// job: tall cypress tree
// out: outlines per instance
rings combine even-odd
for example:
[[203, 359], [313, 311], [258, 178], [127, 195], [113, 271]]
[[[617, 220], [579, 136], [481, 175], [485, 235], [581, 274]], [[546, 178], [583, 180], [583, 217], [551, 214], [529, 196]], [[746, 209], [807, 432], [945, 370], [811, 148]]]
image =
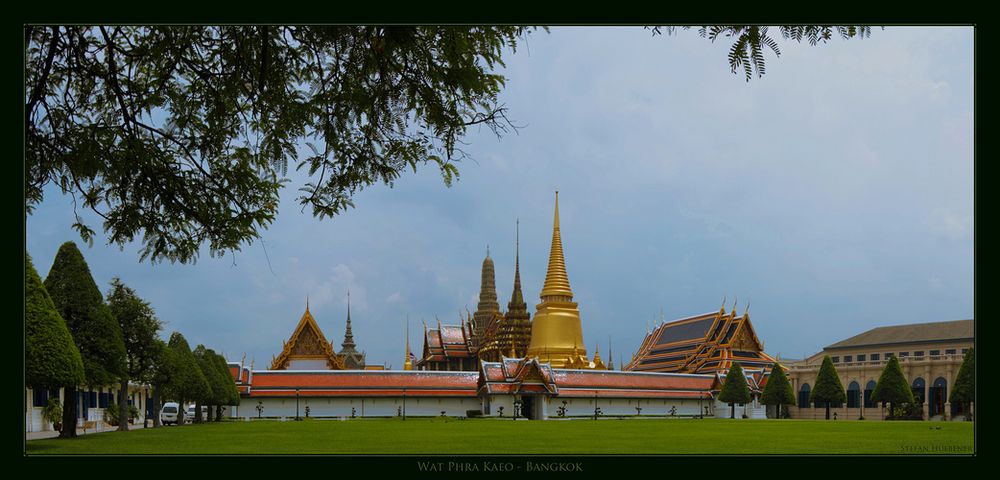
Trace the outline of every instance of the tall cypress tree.
[[225, 358], [211, 349], [206, 351], [210, 355], [214, 367], [220, 380], [221, 394], [216, 405], [216, 412], [215, 421], [221, 421], [222, 409], [225, 406], [237, 405], [239, 402], [239, 394], [234, 379], [231, 374]]
[[84, 383], [84, 369], [81, 357], [69, 330], [44, 287], [30, 257], [25, 254], [25, 384], [32, 389], [51, 389], [78, 385]]
[[950, 403], [959, 403], [966, 406], [965, 411], [970, 412], [969, 404], [975, 401], [975, 367], [974, 348], [969, 348], [968, 352], [966, 353], [955, 380], [953, 388], [949, 396]]
[[207, 381], [210, 387], [208, 393], [197, 405], [196, 420], [201, 422], [200, 413], [200, 408], [202, 404], [208, 406], [207, 411], [207, 418], [203, 420], [211, 422], [213, 419], [213, 407], [219, 405], [224, 401], [226, 396], [225, 383], [225, 379], [218, 370], [214, 358], [214, 352], [203, 345], [199, 344], [193, 352], [198, 362], [199, 366]]
[[184, 416], [185, 402], [189, 400], [200, 400], [210, 393], [210, 386], [201, 369], [184, 336], [178, 332], [173, 332], [167, 345], [173, 350], [175, 371], [170, 386], [170, 392], [177, 400], [179, 405], [178, 424], [184, 424]]
[[735, 406], [737, 403], [744, 404], [749, 403], [751, 398], [745, 375], [740, 364], [741, 363], [735, 362], [728, 372], [719, 396], [719, 400], [730, 404], [731, 408], [731, 418], [735, 418]]
[[846, 393], [838, 374], [829, 356], [825, 356], [817, 376], [815, 384], [810, 394], [810, 402], [826, 402], [826, 419], [830, 420], [830, 411], [831, 403], [841, 403], [846, 402]]
[[158, 338], [155, 341], [153, 367], [150, 373], [150, 380], [153, 387], [154, 423], [154, 428], [160, 427], [160, 410], [163, 397], [170, 394], [171, 387], [176, 381], [179, 370], [177, 366], [176, 355], [166, 342]]
[[782, 368], [779, 364], [775, 363], [772, 367], [771, 371], [761, 397], [761, 402], [766, 405], [775, 405], [777, 409], [777, 417], [781, 419], [781, 405], [793, 405], [796, 401], [789, 381]]
[[874, 401], [887, 402], [890, 404], [890, 419], [895, 416], [896, 408], [896, 404], [910, 403], [914, 402], [911, 388], [902, 371], [897, 358], [893, 356], [889, 360], [881, 373], [875, 388], [872, 393], [871, 398]]
[[[125, 349], [120, 329], [94, 281], [82, 254], [73, 242], [66, 242], [60, 247], [50, 271], [45, 280], [44, 285], [59, 313], [65, 321], [79, 350], [84, 368], [85, 383], [91, 387], [109, 385], [114, 383], [125, 374]], [[65, 392], [66, 401], [64, 406], [63, 427], [60, 438], [76, 437], [77, 412], [77, 386], [67, 386]]]

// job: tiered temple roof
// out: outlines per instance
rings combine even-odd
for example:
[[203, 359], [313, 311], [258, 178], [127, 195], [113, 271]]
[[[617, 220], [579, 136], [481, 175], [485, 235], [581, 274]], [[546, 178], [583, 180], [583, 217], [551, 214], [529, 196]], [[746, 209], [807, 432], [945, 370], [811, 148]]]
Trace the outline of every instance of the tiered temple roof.
[[723, 307], [718, 311], [691, 317], [663, 324], [648, 333], [635, 356], [624, 369], [634, 371], [703, 373], [727, 372], [733, 362], [738, 362], [746, 369], [768, 370], [776, 360], [764, 352], [762, 343], [755, 333], [747, 310], [741, 317], [737, 315], [735, 309], [728, 314]]
[[326, 339], [309, 310], [308, 302], [307, 300], [306, 309], [291, 337], [284, 343], [282, 351], [272, 362], [270, 370], [284, 370], [294, 366], [292, 362], [299, 361], [324, 363], [327, 368], [334, 370], [346, 369], [343, 362], [335, 353], [330, 343]]

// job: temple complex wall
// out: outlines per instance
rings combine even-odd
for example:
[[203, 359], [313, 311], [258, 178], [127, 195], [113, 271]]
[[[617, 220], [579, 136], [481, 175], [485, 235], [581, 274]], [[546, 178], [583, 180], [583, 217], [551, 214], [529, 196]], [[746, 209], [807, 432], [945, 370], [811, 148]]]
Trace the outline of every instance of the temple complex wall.
[[[353, 412], [355, 417], [397, 417], [404, 404], [404, 399], [400, 397], [299, 397], [299, 416], [304, 417], [306, 405], [310, 408], [309, 417], [351, 417]], [[440, 416], [443, 410], [447, 416], [466, 416], [468, 410], [479, 410], [481, 406], [480, 399], [473, 397], [453, 397], [431, 398], [406, 397], [405, 402], [406, 416]], [[263, 408], [260, 417], [269, 418], [281, 417], [292, 418], [296, 417], [296, 397], [255, 397], [243, 398], [237, 414], [238, 418], [250, 419], [258, 416], [257, 407], [259, 401]]]

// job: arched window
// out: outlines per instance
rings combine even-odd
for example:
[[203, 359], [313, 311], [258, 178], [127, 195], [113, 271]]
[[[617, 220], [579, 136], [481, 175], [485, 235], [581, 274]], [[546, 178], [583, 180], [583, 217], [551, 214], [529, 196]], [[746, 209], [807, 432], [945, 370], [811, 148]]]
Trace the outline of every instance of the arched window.
[[798, 407], [801, 408], [810, 408], [809, 396], [810, 398], [810, 388], [809, 384], [803, 384], [799, 390]]
[[847, 408], [860, 408], [860, 394], [861, 396], [860, 385], [856, 381], [852, 381], [849, 385], [846, 392], [847, 400]]
[[914, 400], [917, 404], [923, 404], [925, 400], [925, 388], [926, 384], [925, 380], [921, 377], [917, 377], [911, 384], [911, 388]]
[[876, 386], [876, 383], [873, 379], [867, 382], [864, 392], [864, 408], [874, 408], [876, 405], [871, 398], [872, 393]]

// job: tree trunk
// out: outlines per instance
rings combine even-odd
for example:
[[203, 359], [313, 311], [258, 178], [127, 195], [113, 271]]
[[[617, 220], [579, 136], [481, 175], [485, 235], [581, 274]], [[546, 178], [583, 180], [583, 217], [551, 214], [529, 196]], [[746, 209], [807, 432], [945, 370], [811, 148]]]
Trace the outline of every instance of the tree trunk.
[[127, 399], [128, 395], [128, 378], [122, 378], [119, 393], [119, 412], [118, 416], [119, 420], [118, 431], [129, 431], [129, 407]]
[[200, 423], [203, 421], [201, 409], [201, 402], [200, 400], [195, 402], [194, 413], [194, 423]]
[[735, 419], [735, 403], [730, 403], [731, 409], [731, 419]]
[[178, 400], [178, 404], [177, 425], [184, 425], [185, 419], [185, 399], [181, 396]]
[[826, 402], [826, 420], [829, 420], [830, 418], [830, 402]]
[[64, 397], [62, 429], [59, 436], [61, 438], [76, 438], [77, 413], [77, 401], [78, 391], [76, 386], [68, 386], [64, 388]]
[[153, 410], [153, 427], [157, 428], [161, 426], [160, 421], [160, 417], [159, 412], [161, 407], [159, 406], [160, 389], [158, 386], [154, 386], [152, 399], [153, 405], [152, 412]]
[[208, 422], [212, 422], [213, 420], [213, 406], [209, 405], [207, 409], [207, 417], [206, 421]]
[[222, 418], [222, 405], [218, 405], [217, 407], [216, 405], [216, 415], [215, 420], [216, 422], [220, 422]]

